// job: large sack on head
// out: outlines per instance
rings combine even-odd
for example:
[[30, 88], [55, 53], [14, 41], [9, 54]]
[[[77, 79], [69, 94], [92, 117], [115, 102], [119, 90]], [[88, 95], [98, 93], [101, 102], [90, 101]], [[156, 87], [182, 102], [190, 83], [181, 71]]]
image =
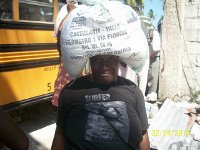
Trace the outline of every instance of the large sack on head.
[[78, 77], [81, 73], [88, 59], [93, 56], [98, 55], [105, 55], [107, 54], [119, 56], [121, 60], [134, 68], [141, 68], [144, 62], [147, 57], [148, 47], [147, 41], [143, 32], [141, 28], [140, 20], [139, 18], [132, 8], [123, 4], [119, 2], [108, 1], [104, 0], [106, 1], [99, 2], [91, 6], [81, 5], [77, 8], [73, 10], [68, 18], [64, 23], [63, 29], [61, 33], [61, 50], [64, 63], [67, 70], [70, 75], [74, 78]]

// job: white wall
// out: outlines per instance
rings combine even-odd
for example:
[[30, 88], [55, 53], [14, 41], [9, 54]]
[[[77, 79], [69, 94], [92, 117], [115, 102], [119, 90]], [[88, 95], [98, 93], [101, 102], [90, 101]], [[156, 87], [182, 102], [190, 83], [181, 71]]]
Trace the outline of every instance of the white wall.
[[164, 11], [164, 17], [162, 29], [162, 44], [161, 61], [160, 72], [159, 95], [159, 99], [164, 100], [167, 98], [171, 98], [175, 100], [179, 99], [188, 100], [191, 98], [191, 92], [189, 89], [190, 86], [192, 89], [193, 97], [200, 89], [200, 0], [165, 0]]

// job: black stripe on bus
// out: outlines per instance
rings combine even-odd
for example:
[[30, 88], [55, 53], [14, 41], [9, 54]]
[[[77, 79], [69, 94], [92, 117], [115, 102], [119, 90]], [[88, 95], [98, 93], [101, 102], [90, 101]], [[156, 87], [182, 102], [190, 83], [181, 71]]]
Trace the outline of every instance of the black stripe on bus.
[[11, 71], [15, 70], [26, 69], [38, 67], [41, 67], [53, 65], [58, 65], [60, 63], [60, 59], [58, 58], [54, 58], [52, 59], [36, 60], [28, 61], [24, 61], [18, 62], [8, 63], [0, 64], [0, 72], [7, 71]]
[[24, 51], [28, 51], [43, 50], [48, 50], [57, 49], [56, 44], [57, 43], [38, 43], [36, 44], [0, 44], [0, 52], [9, 52]]
[[46, 94], [39, 96], [27, 99], [20, 101], [15, 102], [8, 104], [2, 106], [3, 109], [7, 112], [22, 108], [24, 108], [24, 107], [39, 103], [39, 102], [46, 101], [50, 101], [53, 94], [51, 93], [47, 94]]
[[25, 29], [34, 30], [32, 29], [37, 30], [53, 30], [54, 28], [54, 24], [52, 23], [53, 24], [44, 23], [40, 23], [28, 22], [24, 22], [8, 21], [2, 21], [1, 19], [0, 24], [0, 29]]

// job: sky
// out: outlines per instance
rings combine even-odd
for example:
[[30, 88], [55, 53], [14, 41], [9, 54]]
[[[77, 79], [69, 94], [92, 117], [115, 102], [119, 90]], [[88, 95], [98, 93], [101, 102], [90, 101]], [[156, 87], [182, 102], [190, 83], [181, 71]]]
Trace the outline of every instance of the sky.
[[152, 20], [154, 26], [157, 28], [157, 24], [159, 20], [163, 14], [163, 1], [165, 0], [144, 0], [144, 8], [143, 13], [144, 11], [144, 16], [148, 16], [147, 15], [150, 9], [152, 9], [156, 15], [155, 18], [155, 20]]

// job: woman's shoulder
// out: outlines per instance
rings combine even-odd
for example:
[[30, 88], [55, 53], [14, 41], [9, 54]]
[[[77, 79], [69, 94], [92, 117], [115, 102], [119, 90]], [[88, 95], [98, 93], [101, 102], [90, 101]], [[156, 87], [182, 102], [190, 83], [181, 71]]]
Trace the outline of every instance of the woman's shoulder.
[[118, 76], [118, 84], [126, 85], [129, 86], [134, 85], [132, 86], [137, 86], [135, 83], [130, 80], [125, 78], [121, 76]]
[[81, 76], [73, 80], [67, 85], [66, 85], [68, 89], [77, 89], [84, 88], [89, 85], [90, 85], [89, 76], [87, 75], [85, 76]]

